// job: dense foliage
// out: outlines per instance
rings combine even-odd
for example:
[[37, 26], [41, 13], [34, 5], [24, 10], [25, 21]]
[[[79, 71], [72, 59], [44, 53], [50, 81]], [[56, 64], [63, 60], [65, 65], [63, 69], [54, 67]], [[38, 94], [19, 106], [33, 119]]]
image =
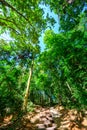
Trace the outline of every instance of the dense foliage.
[[[59, 1], [49, 0], [45, 1], [41, 0], [29, 0], [31, 1], [26, 0], [26, 3], [24, 0], [20, 1], [8, 0], [0, 0], [0, 34], [8, 34], [10, 38], [9, 42], [4, 39], [0, 38], [0, 112], [2, 116], [6, 112], [6, 108], [10, 108], [12, 112], [14, 111], [21, 110], [24, 101], [24, 107], [27, 108], [27, 101], [31, 101], [34, 103], [44, 105], [53, 105], [58, 103], [65, 106], [81, 108], [86, 108], [87, 100], [87, 25], [86, 2], [81, 0], [73, 1], [74, 0], [65, 1], [57, 0]], [[42, 31], [46, 29], [49, 22], [53, 25], [54, 21], [53, 18], [49, 18], [47, 13], [46, 19], [44, 16], [44, 10], [41, 5], [44, 4], [48, 7], [49, 6], [52, 11], [58, 15], [60, 22], [60, 30], [58, 34], [55, 33], [51, 30], [47, 30], [44, 37], [45, 49], [43, 52], [40, 52], [39, 38], [42, 32]]]
[[60, 19], [60, 30], [64, 31], [68, 31], [72, 29], [74, 29], [74, 27], [78, 26], [78, 25], [80, 21], [80, 16], [81, 12], [86, 12], [86, 1], [84, 0], [57, 0], [59, 1], [51, 0], [45, 0], [44, 2], [50, 6], [51, 10], [52, 10], [57, 14], [59, 19]]
[[[65, 105], [71, 106], [71, 104], [79, 106], [84, 108], [84, 104], [86, 107], [87, 102], [87, 98], [86, 100], [87, 94], [87, 90], [86, 86], [87, 82], [87, 76], [86, 78], [87, 73], [87, 69], [86, 65], [87, 63], [86, 59], [87, 55], [87, 48], [85, 36], [87, 33], [87, 32], [83, 32], [80, 30], [74, 30], [67, 33], [55, 34], [54, 33], [50, 31], [46, 32], [45, 41], [47, 47], [46, 48], [46, 52], [42, 54], [42, 56], [41, 57], [46, 58], [47, 56], [48, 60], [42, 64], [47, 67], [45, 71], [49, 74], [48, 75], [47, 77], [51, 77], [50, 81], [53, 86], [54, 87], [55, 87], [54, 91], [57, 90], [57, 93], [60, 98], [59, 98], [61, 103], [62, 103]], [[44, 57], [43, 57], [44, 54], [46, 56]], [[44, 61], [46, 59], [43, 59], [43, 60]], [[61, 92], [61, 96], [60, 94]]]

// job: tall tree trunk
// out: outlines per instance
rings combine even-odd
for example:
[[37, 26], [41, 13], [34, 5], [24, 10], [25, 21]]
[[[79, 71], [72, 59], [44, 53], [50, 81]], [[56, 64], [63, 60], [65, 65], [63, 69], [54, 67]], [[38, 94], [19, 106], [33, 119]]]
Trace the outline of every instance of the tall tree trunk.
[[26, 90], [24, 98], [23, 107], [23, 111], [26, 111], [27, 109], [28, 99], [30, 91], [30, 84], [33, 70], [33, 65], [34, 61], [32, 61], [32, 63], [31, 67], [29, 71], [29, 77], [28, 78]]

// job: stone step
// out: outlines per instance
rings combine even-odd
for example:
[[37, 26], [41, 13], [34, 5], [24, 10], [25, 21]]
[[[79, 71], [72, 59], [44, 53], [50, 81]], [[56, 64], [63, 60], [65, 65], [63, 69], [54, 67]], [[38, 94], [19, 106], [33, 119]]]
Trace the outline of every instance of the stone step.
[[45, 125], [43, 124], [36, 124], [36, 126], [37, 130], [46, 130], [45, 127]]
[[57, 130], [57, 125], [56, 124], [52, 124], [52, 127], [49, 127], [45, 129], [47, 130]]

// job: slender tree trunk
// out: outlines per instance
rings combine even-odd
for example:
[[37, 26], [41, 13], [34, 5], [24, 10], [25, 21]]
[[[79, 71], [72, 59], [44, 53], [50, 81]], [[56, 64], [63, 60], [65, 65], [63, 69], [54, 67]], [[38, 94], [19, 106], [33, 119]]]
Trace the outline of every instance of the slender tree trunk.
[[68, 82], [66, 80], [66, 84], [71, 94], [72, 94], [72, 90]]
[[30, 91], [30, 84], [33, 70], [33, 62], [35, 61], [32, 61], [32, 63], [31, 67], [29, 71], [29, 77], [28, 78], [26, 90], [24, 98], [23, 107], [23, 111], [26, 111], [27, 109], [28, 99]]

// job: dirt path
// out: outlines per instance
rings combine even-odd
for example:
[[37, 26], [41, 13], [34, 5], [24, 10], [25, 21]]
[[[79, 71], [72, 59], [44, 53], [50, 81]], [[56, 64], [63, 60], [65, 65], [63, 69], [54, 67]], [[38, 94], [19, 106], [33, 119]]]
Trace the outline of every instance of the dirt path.
[[3, 123], [1, 125], [0, 123], [1, 127], [0, 125], [0, 130], [6, 130], [4, 129], [9, 130], [87, 130], [87, 111], [83, 113], [79, 112], [78, 112], [75, 110], [67, 110], [62, 107], [63, 106], [59, 106], [48, 108], [43, 108], [39, 106], [38, 106], [33, 110], [35, 111], [31, 113], [27, 113], [27, 114], [23, 116], [21, 120], [17, 120], [13, 125], [10, 120], [11, 120], [12, 117], [11, 116], [7, 118], [5, 118]]

